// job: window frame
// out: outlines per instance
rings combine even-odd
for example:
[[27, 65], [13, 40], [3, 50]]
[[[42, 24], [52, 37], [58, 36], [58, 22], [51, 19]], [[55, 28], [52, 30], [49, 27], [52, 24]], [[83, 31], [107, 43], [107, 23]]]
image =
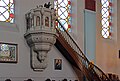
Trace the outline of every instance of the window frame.
[[[6, 22], [6, 23], [11, 23], [12, 24], [15, 23], [15, 1], [13, 0], [13, 2], [11, 1], [10, 0], [7, 2], [8, 1], [2, 0], [1, 2], [3, 2], [4, 3], [4, 5], [1, 5], [1, 9], [4, 9], [6, 11], [2, 12], [2, 11], [0, 11], [1, 12], [1, 16], [3, 16], [4, 20], [1, 20], [0, 22]], [[8, 17], [5, 15], [8, 14]], [[4, 14], [2, 15], [2, 14]], [[7, 3], [8, 3], [8, 4]], [[7, 12], [7, 13], [6, 13]]]
[[[106, 3], [105, 0], [101, 0], [100, 0], [101, 6], [101, 11], [100, 9], [101, 13], [101, 27], [102, 25], [101, 30], [101, 34], [103, 38], [107, 39], [111, 39], [112, 35], [111, 36], [112, 32], [112, 0], [106, 0]], [[106, 15], [109, 14], [108, 16]], [[103, 1], [103, 3], [101, 2]], [[107, 3], [108, 1], [108, 5]], [[106, 7], [105, 6], [106, 4]], [[106, 9], [106, 12], [105, 10]], [[105, 25], [106, 25], [106, 26], [105, 27]]]
[[[68, 3], [67, 6], [64, 5], [65, 7], [61, 6], [61, 4], [63, 4], [64, 2], [63, 0], [61, 3], [58, 3], [58, 0], [54, 0], [54, 8], [56, 12], [57, 13], [58, 19], [61, 22], [61, 24], [63, 24], [64, 28], [66, 29], [67, 32], [71, 32], [72, 17], [71, 14], [72, 14], [72, 5], [71, 5], [71, 0], [67, 0], [68, 2], [67, 2]], [[58, 9], [60, 9], [60, 8], [65, 8], [66, 10], [62, 13], [62, 11], [61, 11], [62, 14], [60, 15], [58, 14]], [[63, 19], [60, 17], [63, 14], [64, 15], [64, 12], [66, 12], [67, 11], [68, 16], [65, 19]], [[58, 25], [57, 27], [59, 27], [59, 24], [57, 22], [56, 25]], [[55, 6], [57, 7], [57, 10], [55, 9]], [[66, 24], [67, 26], [66, 28], [64, 25]], [[55, 5], [55, 1], [56, 1], [56, 3], [57, 5]], [[64, 21], [64, 24], [63, 24], [63, 22], [61, 22], [61, 21]], [[63, 29], [61, 28], [61, 31], [63, 31]], [[60, 11], [60, 10], [59, 11]]]
[[14, 22], [13, 23], [2, 21], [0, 21], [0, 30], [3, 31], [7, 31], [18, 32], [19, 30], [19, 28], [17, 28], [16, 19], [16, 10], [17, 12], [16, 5], [16, 1], [14, 0]]

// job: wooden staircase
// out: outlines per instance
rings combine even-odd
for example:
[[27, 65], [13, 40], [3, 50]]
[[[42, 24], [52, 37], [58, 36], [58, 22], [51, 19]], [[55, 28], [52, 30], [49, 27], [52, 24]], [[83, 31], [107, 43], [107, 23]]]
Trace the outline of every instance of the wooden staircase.
[[64, 28], [61, 23], [57, 20], [56, 21], [59, 25], [61, 27], [56, 27], [56, 28], [58, 35], [57, 40], [55, 44], [56, 48], [64, 55], [62, 56], [66, 56], [65, 57], [72, 65], [80, 70], [81, 70], [81, 71], [88, 80], [89, 81], [113, 81], [109, 78], [108, 78], [106, 74], [100, 69], [95, 65], [88, 60], [79, 47], [76, 43]]

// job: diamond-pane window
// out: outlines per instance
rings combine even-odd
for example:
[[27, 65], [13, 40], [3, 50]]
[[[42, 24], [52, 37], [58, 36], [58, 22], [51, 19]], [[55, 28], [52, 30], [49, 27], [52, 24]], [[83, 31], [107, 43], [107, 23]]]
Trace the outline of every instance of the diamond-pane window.
[[4, 22], [14, 23], [14, 14], [15, 16], [14, 11], [14, 0], [0, 0], [0, 23], [1, 21]]
[[111, 3], [112, 5], [112, 0], [101, 0], [101, 6], [102, 4], [101, 9], [102, 20], [101, 18], [102, 29], [101, 33], [104, 38], [111, 38], [111, 28], [112, 16], [111, 15], [112, 11], [112, 7]]
[[[57, 18], [58, 16], [58, 19], [64, 27], [66, 30], [70, 32], [71, 30], [71, 1], [69, 0], [54, 0], [54, 8], [56, 12]], [[58, 28], [59, 26], [59, 24], [57, 23]], [[62, 30], [62, 29], [61, 28], [61, 30]]]

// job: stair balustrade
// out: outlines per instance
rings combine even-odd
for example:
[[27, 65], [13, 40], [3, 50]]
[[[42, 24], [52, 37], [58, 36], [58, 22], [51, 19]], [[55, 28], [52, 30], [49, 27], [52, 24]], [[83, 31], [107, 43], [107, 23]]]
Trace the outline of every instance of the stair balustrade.
[[59, 25], [59, 27], [56, 27], [57, 33], [58, 31], [67, 42], [76, 53], [80, 60], [82, 64], [83, 68], [83, 69], [80, 70], [86, 70], [82, 72], [88, 71], [86, 72], [88, 72], [88, 75], [85, 74], [84, 72], [83, 75], [84, 73], [86, 77], [87, 76], [88, 77], [89, 76], [90, 79], [91, 77], [91, 81], [113, 81], [109, 78], [108, 78], [106, 74], [99, 68], [87, 59], [85, 55], [82, 51], [78, 45], [73, 39], [69, 33], [70, 32], [67, 32], [61, 23], [57, 18], [56, 21]]

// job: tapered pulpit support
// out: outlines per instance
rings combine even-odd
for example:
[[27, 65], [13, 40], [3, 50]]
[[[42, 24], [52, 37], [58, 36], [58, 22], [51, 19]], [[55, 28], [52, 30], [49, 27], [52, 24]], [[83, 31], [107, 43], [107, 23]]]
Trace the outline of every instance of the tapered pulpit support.
[[51, 47], [55, 44], [56, 40], [56, 30], [54, 24], [55, 26], [55, 18], [56, 20], [54, 9], [45, 8], [45, 7], [40, 6], [35, 9], [30, 10], [29, 12], [25, 14], [26, 20], [26, 26], [27, 24], [26, 30], [26, 34], [25, 32], [24, 36], [26, 40], [28, 45], [29, 45], [30, 49], [31, 63], [31, 67], [34, 69], [32, 70], [39, 71], [43, 71], [47, 66], [47, 54], [51, 49]]

